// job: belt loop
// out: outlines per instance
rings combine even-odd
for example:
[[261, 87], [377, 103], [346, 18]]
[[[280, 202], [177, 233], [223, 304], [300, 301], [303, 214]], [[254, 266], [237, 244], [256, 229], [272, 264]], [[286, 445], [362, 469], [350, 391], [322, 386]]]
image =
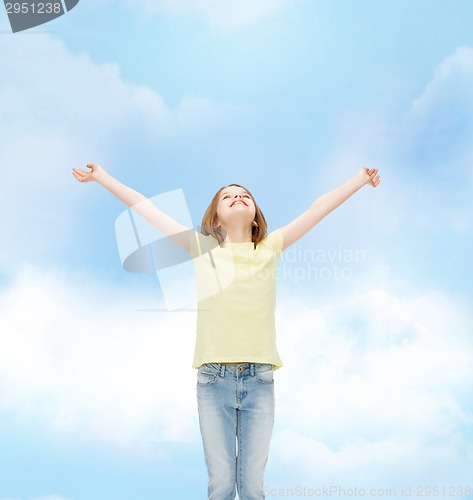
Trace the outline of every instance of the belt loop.
[[255, 365], [256, 364], [252, 363], [250, 365], [250, 373], [251, 377], [254, 377], [255, 375]]
[[225, 364], [221, 364], [220, 367], [220, 377], [223, 378], [224, 378], [225, 374], [225, 370], [226, 368]]

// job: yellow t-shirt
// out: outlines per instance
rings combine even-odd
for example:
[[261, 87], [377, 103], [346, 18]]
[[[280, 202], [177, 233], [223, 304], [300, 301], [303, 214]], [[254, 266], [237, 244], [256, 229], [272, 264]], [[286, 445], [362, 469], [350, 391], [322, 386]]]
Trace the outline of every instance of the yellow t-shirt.
[[278, 229], [268, 234], [254, 249], [254, 243], [250, 242], [226, 244], [221, 248], [213, 236], [204, 236], [200, 233], [191, 246], [191, 254], [193, 258], [199, 304], [198, 310], [196, 340], [193, 367], [197, 368], [204, 363], [247, 362], [274, 364], [276, 370], [283, 365], [276, 347], [275, 317], [277, 264], [282, 253], [282, 232]]

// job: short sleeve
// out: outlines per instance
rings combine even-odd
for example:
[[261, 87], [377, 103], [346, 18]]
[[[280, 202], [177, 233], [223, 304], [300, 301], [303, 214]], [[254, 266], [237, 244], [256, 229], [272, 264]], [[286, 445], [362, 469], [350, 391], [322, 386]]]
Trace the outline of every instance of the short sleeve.
[[276, 253], [278, 257], [282, 254], [283, 242], [282, 232], [280, 228], [279, 228], [269, 233], [268, 233], [264, 239], [265, 244], [267, 248]]

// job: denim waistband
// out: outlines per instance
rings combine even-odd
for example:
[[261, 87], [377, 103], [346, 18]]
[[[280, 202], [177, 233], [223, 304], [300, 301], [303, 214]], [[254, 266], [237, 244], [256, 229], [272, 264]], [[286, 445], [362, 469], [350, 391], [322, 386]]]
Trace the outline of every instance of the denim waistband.
[[257, 373], [272, 370], [274, 369], [274, 365], [267, 363], [243, 363], [239, 364], [219, 363], [205, 363], [198, 368], [201, 369], [204, 367], [210, 370], [221, 377], [225, 377], [225, 373], [232, 374], [240, 374], [247, 373], [251, 376], [253, 376]]

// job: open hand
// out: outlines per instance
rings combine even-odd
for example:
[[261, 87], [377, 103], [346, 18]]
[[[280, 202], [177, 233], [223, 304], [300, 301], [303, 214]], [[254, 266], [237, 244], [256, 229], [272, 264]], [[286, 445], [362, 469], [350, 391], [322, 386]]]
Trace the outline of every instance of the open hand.
[[89, 172], [82, 170], [84, 169], [74, 168], [72, 169], [72, 173], [77, 180], [81, 182], [86, 182], [97, 181], [100, 173], [104, 171], [102, 167], [97, 164], [87, 164], [87, 168], [91, 169]]
[[380, 176], [376, 174], [378, 173], [378, 169], [372, 168], [370, 169], [366, 167], [364, 167], [360, 169], [359, 174], [361, 178], [362, 178], [364, 182], [363, 185], [368, 184], [369, 184], [373, 187], [377, 187], [379, 185], [380, 181]]

